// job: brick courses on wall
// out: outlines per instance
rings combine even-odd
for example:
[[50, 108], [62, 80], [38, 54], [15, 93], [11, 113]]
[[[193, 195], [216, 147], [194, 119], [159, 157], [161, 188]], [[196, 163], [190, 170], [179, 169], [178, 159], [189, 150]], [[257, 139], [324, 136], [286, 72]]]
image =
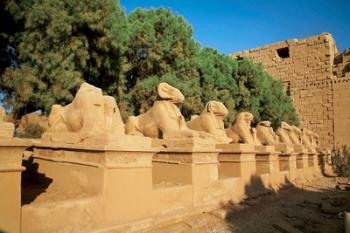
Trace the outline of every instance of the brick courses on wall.
[[334, 120], [335, 142], [336, 145], [341, 145], [345, 144], [350, 145], [350, 132], [349, 134], [350, 128], [350, 78], [341, 78], [341, 79], [334, 81], [334, 113], [335, 117]]
[[348, 50], [341, 54], [337, 50], [335, 41], [329, 33], [322, 33], [322, 34], [302, 39], [292, 39], [257, 48], [231, 54], [232, 58], [243, 57], [249, 58], [258, 63], [262, 64], [265, 69], [276, 79], [282, 80], [288, 93], [290, 93], [292, 99], [301, 119], [301, 126], [309, 129], [319, 134], [322, 145], [326, 147], [331, 147], [336, 144], [350, 144], [350, 108], [350, 85], [347, 70], [349, 60], [349, 54]]

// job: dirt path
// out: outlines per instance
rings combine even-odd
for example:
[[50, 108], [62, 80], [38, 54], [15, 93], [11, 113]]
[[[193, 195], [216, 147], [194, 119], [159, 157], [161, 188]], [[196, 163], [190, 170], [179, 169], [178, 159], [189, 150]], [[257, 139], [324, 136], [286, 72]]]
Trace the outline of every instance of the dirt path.
[[174, 224], [158, 229], [149, 231], [155, 233], [163, 233], [167, 232], [178, 233], [182, 232], [187, 233], [203, 232], [214, 233], [257, 233], [280, 232], [331, 233], [344, 232], [344, 220], [338, 217], [339, 213], [345, 210], [350, 210], [350, 191], [335, 190], [335, 178], [328, 178], [322, 177], [309, 182], [300, 187], [293, 186], [289, 186], [283, 189], [276, 194], [267, 194], [249, 199], [240, 205], [233, 205], [228, 207], [224, 210], [219, 210], [194, 216], [182, 222]]

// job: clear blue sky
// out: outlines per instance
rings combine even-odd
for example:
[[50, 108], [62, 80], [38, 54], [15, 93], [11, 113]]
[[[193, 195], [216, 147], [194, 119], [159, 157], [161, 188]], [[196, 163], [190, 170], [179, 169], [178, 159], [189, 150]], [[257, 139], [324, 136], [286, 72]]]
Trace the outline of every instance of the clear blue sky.
[[350, 46], [350, 0], [269, 0], [218, 0], [214, 1], [198, 0], [120, 0], [122, 5], [128, 14], [138, 7], [146, 8], [163, 6], [170, 9], [177, 14], [183, 15], [192, 26], [194, 31], [194, 38], [204, 46], [215, 48], [221, 52], [228, 54], [232, 52], [256, 47], [292, 38], [301, 38], [306, 37], [324, 32], [330, 32], [336, 40], [338, 48], [341, 51]]

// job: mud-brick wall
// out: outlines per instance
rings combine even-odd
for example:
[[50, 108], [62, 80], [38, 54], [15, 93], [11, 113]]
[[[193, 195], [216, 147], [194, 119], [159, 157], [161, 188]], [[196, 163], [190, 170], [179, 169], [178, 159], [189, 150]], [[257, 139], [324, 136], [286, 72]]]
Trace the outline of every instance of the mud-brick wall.
[[317, 132], [320, 136], [322, 146], [331, 147], [334, 141], [333, 102], [332, 81], [333, 77], [332, 70], [334, 57], [337, 52], [335, 41], [329, 33], [319, 35], [302, 39], [293, 39], [253, 49], [232, 54], [232, 58], [243, 57], [247, 57], [260, 64], [276, 79], [282, 80], [291, 96], [301, 119], [301, 127], [305, 127]]
[[335, 141], [335, 145], [341, 145], [345, 144], [350, 145], [350, 78], [340, 78], [334, 81], [334, 114], [335, 118], [334, 121]]
[[333, 101], [332, 80], [324, 80], [320, 81], [306, 82], [305, 86], [296, 88], [292, 97], [294, 102], [298, 109], [302, 124], [302, 126], [310, 129], [319, 134], [323, 146], [330, 147], [333, 145], [334, 139], [334, 110]]

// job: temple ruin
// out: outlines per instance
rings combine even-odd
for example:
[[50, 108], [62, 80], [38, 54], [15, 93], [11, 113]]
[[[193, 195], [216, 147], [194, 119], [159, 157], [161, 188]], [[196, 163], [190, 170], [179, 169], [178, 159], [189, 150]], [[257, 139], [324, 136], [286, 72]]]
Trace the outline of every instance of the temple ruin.
[[322, 145], [329, 147], [342, 145], [345, 144], [350, 145], [350, 108], [345, 106], [350, 106], [350, 48], [340, 53], [338, 50], [334, 39], [330, 33], [323, 33], [322, 34], [302, 39], [291, 39], [273, 44], [238, 52], [232, 53], [232, 58], [237, 58], [242, 57], [249, 58], [258, 63], [262, 64], [266, 71], [270, 73], [272, 77], [283, 81], [287, 93], [292, 99], [301, 119], [301, 126], [312, 130], [318, 132]]
[[130, 116], [126, 125], [122, 121], [118, 108], [113, 97], [102, 95], [102, 90], [84, 82], [72, 102], [65, 106], [53, 105], [49, 117], [49, 127], [40, 140], [23, 139], [13, 138], [13, 132], [7, 123], [0, 122], [0, 134], [7, 138], [0, 138], [0, 188], [0, 231], [17, 233], [78, 232], [136, 232], [183, 219], [197, 213], [219, 209], [222, 205], [239, 203], [248, 198], [268, 192], [275, 192], [287, 185], [299, 186], [326, 173], [330, 166], [328, 162], [330, 150], [321, 146], [317, 141], [318, 134], [308, 129], [299, 129], [284, 122], [275, 134], [268, 121], [260, 122], [258, 129], [252, 127], [253, 115], [248, 112], [241, 112], [228, 130], [224, 128], [223, 120], [227, 114], [227, 108], [220, 102], [210, 101], [201, 114], [186, 122], [178, 106], [185, 98], [179, 90], [166, 83], [160, 83], [158, 87], [159, 100], [155, 101], [152, 108], [139, 116]]

